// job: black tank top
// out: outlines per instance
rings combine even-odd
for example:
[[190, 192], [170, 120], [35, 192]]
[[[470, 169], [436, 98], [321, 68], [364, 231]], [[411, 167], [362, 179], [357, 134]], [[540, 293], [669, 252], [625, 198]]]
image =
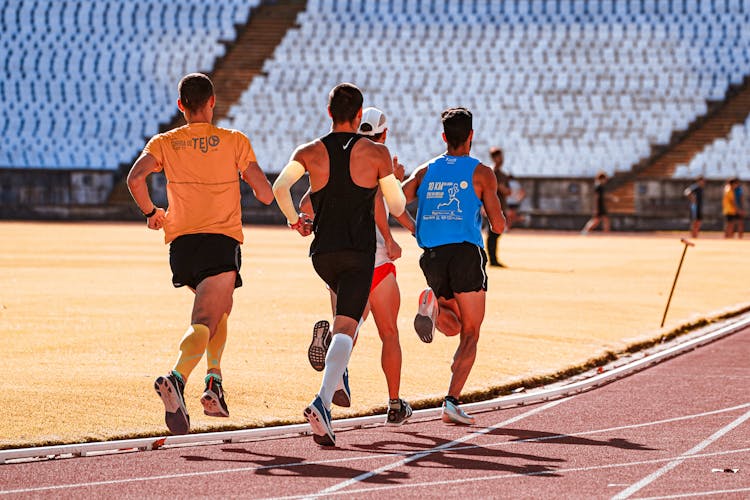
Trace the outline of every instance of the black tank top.
[[315, 214], [313, 229], [315, 236], [310, 248], [310, 255], [347, 250], [354, 250], [374, 253], [376, 245], [374, 214], [374, 197], [378, 188], [363, 188], [353, 182], [350, 173], [350, 155], [355, 143], [363, 137], [353, 133], [333, 132], [321, 138], [328, 152], [329, 158], [329, 178], [325, 187], [311, 194], [311, 200]]

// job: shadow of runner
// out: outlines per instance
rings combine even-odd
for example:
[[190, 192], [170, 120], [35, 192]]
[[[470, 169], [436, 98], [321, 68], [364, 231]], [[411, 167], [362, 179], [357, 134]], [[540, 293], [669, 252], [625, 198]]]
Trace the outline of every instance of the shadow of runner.
[[515, 436], [517, 439], [512, 439], [508, 442], [551, 442], [557, 444], [561, 444], [587, 446], [606, 446], [629, 450], [652, 451], [657, 451], [659, 450], [641, 444], [632, 442], [622, 438], [613, 438], [606, 440], [597, 440], [578, 436], [522, 429], [497, 428], [486, 435], [501, 436]]
[[[422, 442], [412, 442], [401, 440], [384, 440], [366, 445], [356, 445], [351, 447], [372, 453], [402, 453], [406, 457], [426, 452], [426, 455], [410, 462], [405, 466], [427, 468], [445, 468], [467, 470], [492, 471], [504, 471], [516, 474], [530, 474], [553, 477], [557, 475], [554, 467], [546, 464], [566, 462], [564, 459], [519, 453], [485, 447], [480, 445], [457, 442], [456, 446], [437, 450], [433, 449], [451, 442], [445, 439], [416, 432], [403, 432], [402, 434], [422, 440]], [[543, 462], [539, 464], [529, 463], [521, 465], [513, 465], [506, 463], [498, 463], [498, 460], [520, 460], [530, 462]]]
[[[184, 460], [191, 462], [226, 462], [259, 465], [255, 473], [259, 475], [279, 477], [300, 477], [307, 478], [312, 477], [342, 479], [349, 479], [370, 472], [369, 468], [364, 470], [355, 468], [306, 461], [306, 459], [301, 457], [259, 453], [243, 448], [222, 448], [222, 452], [239, 454], [246, 457], [251, 455], [258, 458], [216, 458], [199, 455], [181, 455]], [[405, 472], [388, 471], [374, 477], [369, 482], [380, 484], [400, 484], [399, 480], [408, 479], [409, 475]]]

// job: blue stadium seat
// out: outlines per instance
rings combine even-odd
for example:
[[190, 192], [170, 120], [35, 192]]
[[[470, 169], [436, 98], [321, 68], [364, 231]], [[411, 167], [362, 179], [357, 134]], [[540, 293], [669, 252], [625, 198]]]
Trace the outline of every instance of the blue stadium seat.
[[[54, 168], [89, 167], [116, 169], [120, 163], [130, 162], [143, 146], [143, 138], [158, 133], [158, 124], [169, 121], [175, 113], [174, 96], [175, 82], [187, 71], [210, 71], [217, 56], [223, 54], [224, 46], [218, 42], [235, 37], [235, 24], [245, 22], [251, 8], [261, 0], [186, 0], [176, 3], [171, 0], [0, 0], [0, 65], [5, 75], [0, 91], [3, 102], [18, 102], [17, 119], [7, 105], [0, 120], [4, 138], [11, 130], [27, 153], [20, 157], [0, 151], [0, 166], [13, 168], [36, 167]], [[74, 145], [72, 150], [49, 154], [52, 143]], [[126, 127], [113, 130], [107, 125], [116, 120], [134, 121]], [[91, 149], [88, 158], [70, 151]], [[49, 122], [49, 115], [54, 112], [56, 121]], [[82, 120], [89, 124], [82, 127], [75, 125]], [[51, 109], [44, 106], [47, 102], [55, 104]], [[113, 141], [123, 147], [112, 148]]]

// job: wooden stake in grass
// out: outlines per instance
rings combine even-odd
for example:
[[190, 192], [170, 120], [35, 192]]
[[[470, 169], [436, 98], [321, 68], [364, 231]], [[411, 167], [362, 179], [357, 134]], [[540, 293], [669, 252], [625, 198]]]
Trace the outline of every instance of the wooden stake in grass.
[[681, 237], [680, 241], [684, 244], [684, 248], [682, 254], [676, 273], [672, 286], [668, 299], [660, 326], [663, 327], [664, 325], [670, 303], [680, 272], [687, 250], [689, 246], [693, 246], [695, 244]]

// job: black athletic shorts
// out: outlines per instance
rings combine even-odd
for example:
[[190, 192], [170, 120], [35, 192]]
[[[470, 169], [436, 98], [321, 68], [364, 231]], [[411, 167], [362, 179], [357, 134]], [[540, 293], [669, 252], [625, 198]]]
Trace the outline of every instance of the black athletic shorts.
[[239, 272], [241, 265], [241, 252], [239, 242], [232, 238], [222, 234], [213, 234], [201, 233], [180, 236], [170, 243], [170, 266], [173, 274], [172, 281], [175, 287], [188, 286], [194, 290], [202, 280], [208, 277], [231, 271], [237, 271], [235, 283], [235, 289], [243, 285]]
[[425, 249], [419, 262], [427, 282], [437, 296], [452, 300], [455, 293], [473, 292], [482, 290], [486, 291], [488, 286], [486, 270], [487, 258], [484, 249], [468, 242], [451, 244]]
[[336, 315], [341, 315], [360, 321], [368, 300], [373, 274], [375, 257], [374, 253], [347, 250], [327, 253], [317, 253], [312, 256], [313, 267], [317, 273], [337, 296], [336, 307]]

